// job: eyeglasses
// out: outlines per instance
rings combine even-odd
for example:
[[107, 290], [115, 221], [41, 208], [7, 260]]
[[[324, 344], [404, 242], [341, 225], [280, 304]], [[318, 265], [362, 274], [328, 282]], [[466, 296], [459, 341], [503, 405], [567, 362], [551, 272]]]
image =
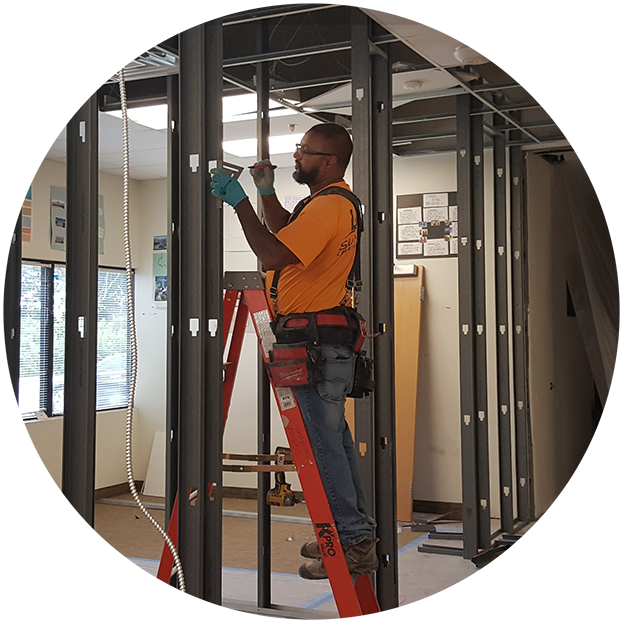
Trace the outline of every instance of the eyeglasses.
[[321, 152], [305, 150], [302, 149], [302, 144], [297, 142], [296, 147], [296, 152], [299, 152], [302, 156], [311, 155], [317, 155], [334, 156], [333, 154]]

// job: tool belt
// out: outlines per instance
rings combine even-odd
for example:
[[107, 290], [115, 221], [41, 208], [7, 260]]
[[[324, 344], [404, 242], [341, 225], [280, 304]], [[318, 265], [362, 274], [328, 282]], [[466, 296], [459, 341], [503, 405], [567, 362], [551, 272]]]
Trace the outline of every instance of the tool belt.
[[320, 345], [325, 344], [341, 345], [350, 349], [356, 354], [354, 385], [348, 397], [361, 397], [370, 393], [373, 389], [373, 361], [366, 357], [366, 352], [361, 350], [364, 340], [368, 336], [365, 319], [354, 309], [347, 306], [338, 306], [331, 309], [310, 313], [299, 313], [278, 316], [271, 324], [276, 340], [270, 355], [270, 361], [265, 366], [276, 387], [288, 387], [304, 385], [315, 385], [323, 382], [323, 362]]

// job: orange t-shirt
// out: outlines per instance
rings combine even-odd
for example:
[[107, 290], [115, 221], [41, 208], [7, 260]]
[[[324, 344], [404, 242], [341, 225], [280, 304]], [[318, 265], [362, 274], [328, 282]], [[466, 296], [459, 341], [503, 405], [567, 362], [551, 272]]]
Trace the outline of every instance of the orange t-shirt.
[[[355, 258], [357, 239], [357, 222], [354, 205], [345, 197], [334, 195], [313, 196], [297, 218], [285, 226], [276, 234], [276, 238], [287, 247], [301, 262], [281, 269], [278, 285], [278, 312], [283, 315], [294, 313], [313, 312], [328, 309], [339, 305], [345, 297], [345, 286]], [[274, 271], [268, 271], [266, 275], [266, 292], [270, 301], [269, 290], [272, 284]], [[349, 190], [348, 184], [343, 181], [329, 186], [339, 186]]]

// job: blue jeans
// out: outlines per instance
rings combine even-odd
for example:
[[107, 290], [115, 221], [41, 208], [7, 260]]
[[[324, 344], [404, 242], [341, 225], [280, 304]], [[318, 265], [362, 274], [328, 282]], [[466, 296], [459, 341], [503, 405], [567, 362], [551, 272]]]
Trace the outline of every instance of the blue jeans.
[[353, 384], [355, 357], [350, 349], [336, 345], [321, 345], [324, 364], [324, 382], [314, 386], [296, 386], [293, 390], [300, 408], [341, 542], [344, 548], [358, 543], [367, 537], [372, 537], [376, 524], [366, 511], [366, 504], [357, 462], [357, 458], [352, 436], [345, 418], [345, 399]]

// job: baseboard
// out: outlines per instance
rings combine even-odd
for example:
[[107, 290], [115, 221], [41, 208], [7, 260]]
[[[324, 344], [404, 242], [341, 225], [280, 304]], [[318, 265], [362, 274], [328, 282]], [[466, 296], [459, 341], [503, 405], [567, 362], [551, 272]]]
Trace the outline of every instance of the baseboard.
[[[224, 486], [222, 489], [222, 495], [224, 498], [239, 499], [248, 499], [257, 500], [257, 488]], [[130, 489], [127, 483], [123, 483], [98, 489], [95, 492], [95, 498], [98, 499], [113, 497], [129, 493]], [[144, 481], [136, 481], [135, 483], [138, 492], [140, 492]], [[293, 491], [300, 500], [304, 499], [302, 491]]]
[[[128, 483], [127, 482], [119, 484], [101, 488], [95, 490], [94, 494], [96, 499], [112, 497], [130, 493], [130, 489]], [[140, 492], [144, 481], [135, 481], [135, 485], [138, 492]]]
[[224, 498], [241, 499], [257, 499], [257, 489], [249, 487], [241, 487], [223, 486], [222, 489], [222, 495]]
[[428, 501], [422, 500], [413, 500], [413, 512], [432, 514], [437, 514], [449, 516], [453, 515], [461, 518], [462, 514], [462, 504], [458, 503]]

